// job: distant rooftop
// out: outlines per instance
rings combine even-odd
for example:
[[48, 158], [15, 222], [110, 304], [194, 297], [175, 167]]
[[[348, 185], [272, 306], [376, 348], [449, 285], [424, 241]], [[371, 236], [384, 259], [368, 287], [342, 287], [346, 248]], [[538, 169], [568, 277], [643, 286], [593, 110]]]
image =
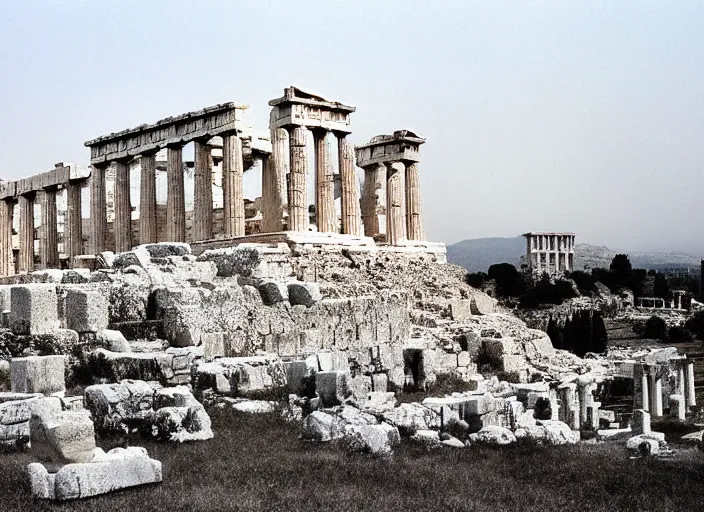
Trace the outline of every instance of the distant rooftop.
[[536, 232], [532, 232], [524, 233], [522, 236], [526, 237], [531, 236], [548, 235], [569, 236], [576, 236], [575, 233], [571, 232], [548, 232], [534, 231]]

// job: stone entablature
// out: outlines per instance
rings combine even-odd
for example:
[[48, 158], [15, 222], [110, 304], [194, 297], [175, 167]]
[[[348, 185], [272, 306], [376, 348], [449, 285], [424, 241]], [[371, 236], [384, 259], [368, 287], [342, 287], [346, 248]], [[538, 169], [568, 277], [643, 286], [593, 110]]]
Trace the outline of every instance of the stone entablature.
[[171, 146], [182, 146], [192, 141], [209, 138], [228, 133], [240, 133], [244, 130], [241, 124], [243, 112], [249, 107], [246, 105], [229, 102], [163, 119], [153, 124], [145, 124], [129, 129], [113, 133], [87, 141], [85, 145], [91, 149], [91, 165], [98, 165], [126, 159], [130, 159]]
[[410, 162], [420, 162], [419, 146], [425, 142], [425, 139], [408, 130], [399, 130], [390, 135], [380, 135], [373, 137], [369, 143], [355, 148], [357, 163], [359, 167], [365, 168], [371, 165], [381, 163]]
[[317, 95], [304, 91], [299, 88], [292, 86], [284, 89], [284, 96], [270, 101], [269, 105], [273, 107], [270, 114], [270, 126], [271, 130], [294, 126], [302, 126], [310, 128], [319, 128], [329, 131], [347, 133], [351, 133], [349, 113], [355, 112], [356, 108], [339, 102], [327, 100]]
[[525, 261], [532, 271], [538, 273], [547, 273], [551, 275], [559, 275], [565, 272], [570, 272], [574, 270], [574, 256], [575, 234], [567, 232], [529, 232], [522, 235], [526, 238], [526, 248]]

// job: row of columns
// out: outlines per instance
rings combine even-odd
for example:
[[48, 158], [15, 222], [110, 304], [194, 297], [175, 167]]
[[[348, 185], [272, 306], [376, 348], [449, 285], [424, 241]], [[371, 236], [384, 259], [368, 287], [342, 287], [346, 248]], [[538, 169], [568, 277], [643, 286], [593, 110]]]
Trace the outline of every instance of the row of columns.
[[595, 400], [594, 394], [598, 386], [597, 382], [581, 381], [561, 385], [557, 391], [559, 407], [558, 419], [569, 425], [572, 430], [579, 430], [583, 429], [592, 430], [597, 430], [599, 427], [599, 410], [601, 403]]
[[[265, 166], [262, 185], [263, 209], [263, 230], [267, 232], [280, 231], [283, 208], [283, 190], [286, 182], [288, 210], [288, 231], [308, 231], [309, 217], [307, 195], [307, 176], [308, 170], [307, 147], [308, 128], [301, 126], [271, 129], [272, 152], [270, 165]], [[319, 232], [337, 232], [337, 216], [334, 201], [334, 176], [332, 162], [331, 145], [328, 139], [328, 131], [323, 129], [314, 129], [313, 134], [315, 161], [315, 189], [316, 223]], [[338, 150], [337, 158], [340, 176], [342, 233], [359, 236], [361, 232], [361, 223], [358, 190], [353, 158], [353, 149], [344, 132], [333, 132], [337, 140]], [[289, 150], [288, 156], [285, 149], [287, 139]]]
[[[59, 267], [57, 212], [57, 200], [58, 186], [21, 194], [16, 198], [20, 213], [19, 226], [19, 251], [17, 265], [17, 272], [28, 273], [34, 271], [34, 206], [38, 203], [41, 209], [40, 264], [42, 269]], [[65, 185], [67, 208], [66, 228], [64, 234], [66, 255], [70, 258], [82, 254], [81, 193], [82, 181], [71, 181]], [[0, 275], [14, 275], [15, 269], [12, 240], [12, 230], [14, 215], [14, 200], [6, 199], [0, 201]]]
[[[634, 406], [645, 411], [650, 412], [653, 417], [663, 417], [663, 402], [662, 377], [655, 369], [647, 366], [642, 366], [633, 378], [641, 379], [639, 385], [640, 396], [635, 397]], [[675, 383], [675, 392], [670, 397], [669, 403], [677, 403], [688, 408], [696, 406], [696, 400], [694, 380], [694, 370], [693, 363], [686, 361], [677, 365], [677, 375]]]
[[[223, 163], [222, 180], [224, 207], [223, 216], [225, 236], [231, 237], [244, 235], [243, 159], [241, 141], [236, 133], [223, 135]], [[206, 140], [195, 140], [194, 145], [194, 190], [193, 241], [213, 239], [212, 206], [212, 154]], [[186, 220], [182, 146], [168, 146], [167, 151], [167, 190], [166, 239], [173, 242], [186, 242]], [[156, 152], [150, 152], [139, 157], [141, 170], [140, 181], [140, 194], [139, 243], [153, 243], [157, 241], [156, 170]], [[123, 252], [132, 249], [129, 163], [125, 161], [116, 161], [111, 163], [115, 168], [115, 252]], [[110, 163], [98, 166], [94, 165], [91, 177], [91, 224], [93, 245], [92, 249], [95, 254], [104, 251], [107, 228], [107, 214], [105, 184], [105, 172]]]
[[405, 199], [401, 171], [394, 163], [380, 163], [365, 168], [365, 180], [362, 204], [362, 217], [366, 236], [375, 236], [380, 233], [379, 216], [383, 199], [379, 194], [386, 181], [386, 241], [391, 245], [398, 245], [403, 239], [410, 240], [424, 240], [423, 231], [419, 179], [419, 167], [417, 162], [403, 162], [405, 175], [403, 182], [405, 186]]

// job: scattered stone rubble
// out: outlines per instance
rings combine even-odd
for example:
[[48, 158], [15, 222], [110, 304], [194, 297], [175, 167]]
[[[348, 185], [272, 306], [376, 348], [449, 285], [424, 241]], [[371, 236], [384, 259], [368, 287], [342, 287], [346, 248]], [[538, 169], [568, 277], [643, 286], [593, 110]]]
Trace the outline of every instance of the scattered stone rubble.
[[[0, 354], [10, 360], [12, 393], [0, 395], [0, 442], [18, 447], [29, 443], [40, 462], [28, 467], [35, 497], [70, 500], [161, 479], [161, 465], [136, 448], [110, 450], [107, 454], [96, 448], [94, 434], [142, 435], [177, 442], [212, 439], [211, 420], [199, 400], [248, 414], [280, 412], [288, 420], [300, 423], [302, 439], [320, 442], [337, 441], [344, 450], [388, 457], [403, 438], [428, 447], [454, 449], [480, 444], [497, 445], [527, 442], [546, 445], [575, 444], [582, 436], [623, 440], [640, 455], [667, 453], [663, 435], [652, 432], [642, 410], [661, 416], [659, 407], [681, 420], [694, 408], [689, 361], [672, 352], [613, 354], [606, 358], [582, 359], [554, 348], [545, 332], [527, 327], [520, 319], [499, 310], [493, 300], [462, 283], [463, 271], [438, 262], [435, 254], [422, 251], [388, 253], [377, 248], [329, 246], [298, 238], [287, 243], [243, 244], [234, 248], [206, 250], [196, 257], [185, 244], [153, 244], [101, 259], [107, 267], [93, 272], [56, 271], [36, 275], [44, 282], [0, 285], [5, 325]], [[428, 389], [442, 375], [463, 381], [468, 391], [397, 405], [396, 392]], [[601, 398], [614, 378], [633, 381], [633, 409], [622, 414], [603, 408]], [[83, 397], [65, 397], [66, 382], [88, 384]], [[287, 404], [270, 399], [288, 392]], [[646, 397], [660, 396], [661, 404]]]

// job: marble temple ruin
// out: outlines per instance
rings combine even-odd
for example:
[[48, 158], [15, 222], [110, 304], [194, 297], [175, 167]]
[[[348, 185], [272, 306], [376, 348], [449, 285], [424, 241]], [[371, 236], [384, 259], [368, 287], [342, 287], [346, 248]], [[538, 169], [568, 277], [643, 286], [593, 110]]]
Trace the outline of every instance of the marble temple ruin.
[[[72, 164], [58, 164], [54, 170], [25, 179], [0, 182], [0, 276], [35, 271], [35, 252], [39, 253], [39, 269], [54, 268], [85, 264], [85, 255], [96, 255], [106, 250], [123, 253], [136, 245], [163, 241], [198, 243], [216, 239], [236, 241], [245, 235], [311, 231], [371, 238], [391, 246], [411, 245], [424, 240], [419, 180], [419, 147], [426, 140], [407, 130], [376, 136], [367, 144], [354, 148], [350, 142], [352, 106], [328, 100], [295, 87], [286, 87], [282, 97], [270, 101], [270, 137], [257, 136], [252, 128], [242, 122], [247, 106], [228, 102], [95, 138], [84, 143], [90, 150], [90, 168], [84, 169]], [[261, 196], [257, 202], [257, 228], [247, 230], [243, 174], [254, 166], [261, 170]], [[193, 211], [186, 212], [183, 147], [193, 143]], [[157, 156], [166, 153], [166, 206], [163, 218], [157, 205]], [[213, 186], [222, 188], [221, 222], [214, 223]], [[57, 231], [57, 194], [63, 194], [66, 212], [63, 231]], [[138, 202], [133, 200], [135, 185], [130, 183], [131, 168], [139, 168]], [[314, 166], [314, 197], [309, 197], [308, 170]], [[360, 185], [355, 169], [355, 164], [364, 170], [364, 186]], [[39, 230], [35, 230], [35, 204], [41, 212]], [[19, 215], [18, 239], [13, 245], [13, 228]], [[214, 181], [214, 166], [219, 166], [220, 182]], [[308, 156], [309, 137], [312, 141], [314, 158]], [[106, 176], [113, 177], [114, 185], [108, 190]], [[108, 213], [108, 196], [115, 207]], [[87, 194], [90, 214], [85, 218]], [[339, 197], [339, 213], [335, 202]]]
[[545, 272], [553, 276], [563, 275], [566, 272], [572, 272], [574, 269], [574, 257], [575, 237], [575, 233], [545, 232], [530, 232], [523, 234], [526, 240], [526, 249], [525, 260], [527, 264], [533, 272], [541, 274]]
[[[462, 448], [475, 444], [504, 444], [526, 441], [550, 445], [579, 443], [581, 436], [628, 440], [636, 449], [664, 450], [664, 436], [650, 430], [650, 418], [667, 414], [676, 421], [692, 420], [697, 414], [693, 362], [672, 348], [585, 358], [554, 348], [548, 333], [530, 327], [484, 292], [468, 285], [466, 269], [447, 263], [445, 245], [424, 241], [419, 172], [421, 137], [407, 129], [376, 137], [356, 148], [350, 142], [352, 107], [290, 86], [272, 102], [269, 129], [259, 132], [244, 123], [245, 104], [225, 103], [89, 140], [90, 168], [61, 163], [46, 173], [0, 184], [0, 369], [9, 375], [10, 391], [0, 391], [0, 445], [30, 449], [36, 461], [27, 467], [33, 497], [54, 500], [83, 498], [163, 480], [161, 463], [136, 446], [105, 451], [96, 446], [96, 436], [120, 434], [171, 442], [205, 442], [216, 436], [207, 409], [214, 405], [248, 413], [278, 411], [286, 421], [299, 422], [302, 440], [339, 441], [350, 450], [388, 455], [404, 436], [413, 442]], [[573, 269], [574, 233], [527, 233], [527, 258], [534, 270], [556, 275]], [[398, 404], [395, 393], [430, 391], [441, 376], [462, 381], [465, 391]], [[257, 177], [261, 197], [247, 198], [246, 181]], [[193, 162], [184, 157], [184, 146], [193, 147]], [[624, 388], [629, 400], [614, 400]], [[365, 174], [361, 188], [356, 166]], [[64, 396], [77, 388], [83, 395]]]

